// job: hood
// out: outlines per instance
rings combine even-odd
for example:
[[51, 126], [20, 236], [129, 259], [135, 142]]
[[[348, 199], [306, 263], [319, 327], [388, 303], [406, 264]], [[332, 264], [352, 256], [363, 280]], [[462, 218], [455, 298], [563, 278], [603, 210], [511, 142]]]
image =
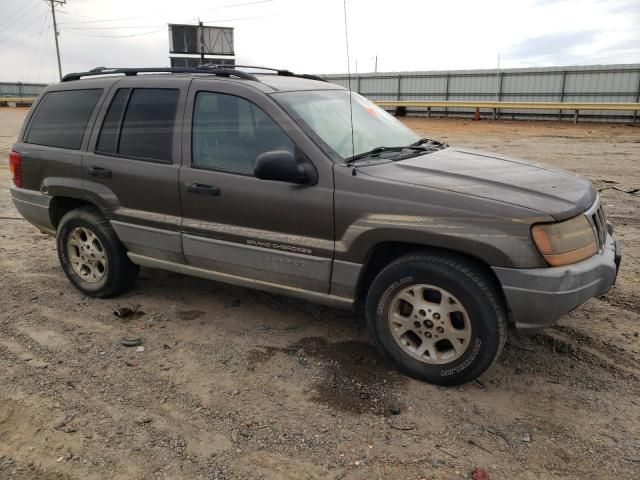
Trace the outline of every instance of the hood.
[[557, 220], [562, 220], [576, 215], [588, 209], [596, 199], [597, 193], [589, 180], [569, 172], [528, 161], [509, 157], [498, 154], [459, 148], [447, 148], [439, 151], [395, 162], [377, 163], [373, 162], [358, 169], [361, 173], [382, 179], [449, 191], [498, 201], [532, 209], [551, 215]]

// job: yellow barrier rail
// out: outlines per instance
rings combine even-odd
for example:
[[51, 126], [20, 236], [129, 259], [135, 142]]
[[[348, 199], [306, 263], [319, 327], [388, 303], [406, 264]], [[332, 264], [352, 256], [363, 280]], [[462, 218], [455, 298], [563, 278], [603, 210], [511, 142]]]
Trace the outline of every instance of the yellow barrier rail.
[[36, 97], [0, 97], [0, 103], [12, 103], [31, 104], [35, 101]]
[[559, 110], [558, 121], [562, 117], [561, 112], [565, 110], [574, 111], [574, 123], [578, 123], [579, 112], [586, 110], [629, 111], [635, 112], [631, 121], [635, 122], [637, 118], [637, 113], [640, 109], [640, 103], [622, 102], [516, 102], [494, 101], [438, 101], [434, 100], [420, 101], [381, 100], [374, 103], [382, 107], [395, 107], [397, 116], [406, 114], [406, 107], [418, 107], [427, 108], [427, 116], [431, 117], [431, 107], [457, 108], [469, 108], [475, 110], [475, 119], [480, 120], [480, 109], [492, 109], [494, 121], [499, 117], [500, 110]]
[[503, 109], [529, 109], [578, 110], [613, 110], [640, 111], [640, 103], [617, 103], [595, 102], [588, 103], [572, 102], [516, 102], [494, 101], [405, 101], [374, 101], [378, 106], [403, 107], [449, 107], [476, 108]]

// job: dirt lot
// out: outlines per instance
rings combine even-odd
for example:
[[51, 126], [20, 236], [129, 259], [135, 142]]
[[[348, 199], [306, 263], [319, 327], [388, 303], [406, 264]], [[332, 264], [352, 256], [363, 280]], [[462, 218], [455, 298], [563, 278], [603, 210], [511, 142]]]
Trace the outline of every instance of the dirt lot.
[[[97, 300], [84, 297], [67, 282], [58, 265], [53, 241], [19, 218], [8, 197], [8, 169], [0, 168], [0, 478], [69, 479], [118, 478], [423, 479], [470, 478], [474, 467], [486, 468], [492, 479], [639, 479], [640, 473], [640, 198], [614, 189], [640, 188], [640, 127], [609, 125], [406, 119], [408, 124], [427, 136], [449, 142], [523, 156], [573, 170], [590, 177], [602, 191], [606, 209], [623, 244], [624, 258], [618, 285], [606, 297], [595, 299], [562, 319], [559, 326], [532, 337], [510, 337], [500, 362], [479, 381], [459, 388], [439, 388], [406, 378], [389, 369], [368, 343], [360, 317], [294, 300], [159, 271], [143, 270], [134, 290], [118, 299]], [[0, 151], [5, 152], [14, 139], [26, 109], [0, 109]], [[126, 320], [113, 316], [113, 308], [136, 305], [144, 314]], [[122, 346], [118, 340], [129, 333], [143, 338], [144, 352]]]

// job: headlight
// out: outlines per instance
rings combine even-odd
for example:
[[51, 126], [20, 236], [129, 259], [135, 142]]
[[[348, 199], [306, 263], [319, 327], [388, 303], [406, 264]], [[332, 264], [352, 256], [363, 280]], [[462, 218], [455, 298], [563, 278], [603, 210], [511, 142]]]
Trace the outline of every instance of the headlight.
[[590, 257], [596, 253], [598, 249], [594, 232], [585, 215], [579, 215], [568, 220], [556, 223], [534, 225], [531, 230], [532, 237], [538, 249], [549, 265], [554, 266], [560, 266], [575, 263]]

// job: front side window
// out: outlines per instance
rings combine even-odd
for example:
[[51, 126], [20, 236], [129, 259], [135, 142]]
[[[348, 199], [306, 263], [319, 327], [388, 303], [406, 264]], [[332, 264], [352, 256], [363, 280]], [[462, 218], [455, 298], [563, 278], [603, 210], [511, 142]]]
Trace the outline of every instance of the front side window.
[[192, 141], [192, 163], [193, 167], [247, 173], [252, 173], [257, 156], [265, 152], [276, 150], [289, 150], [292, 154], [296, 151], [293, 142], [281, 128], [259, 107], [253, 103], [240, 97], [225, 94], [208, 92], [199, 92], [196, 97], [193, 116]]
[[33, 144], [77, 150], [81, 147], [83, 137], [90, 117], [103, 91], [102, 89], [85, 89], [81, 90], [71, 90], [48, 92], [39, 103], [30, 125], [28, 133], [24, 141]]
[[[343, 159], [365, 152], [380, 146], [394, 147], [411, 145], [421, 137], [378, 106], [356, 93], [352, 93], [351, 98], [347, 90], [319, 90], [317, 91], [300, 91], [276, 93], [272, 96], [296, 118], [302, 120], [303, 127], [322, 140], [329, 148]], [[351, 127], [353, 121], [353, 134]]]
[[172, 154], [173, 137], [179, 94], [179, 89], [156, 89], [150, 88], [132, 89], [126, 88], [117, 90], [104, 120], [96, 148], [96, 152], [167, 162], [171, 162]]

